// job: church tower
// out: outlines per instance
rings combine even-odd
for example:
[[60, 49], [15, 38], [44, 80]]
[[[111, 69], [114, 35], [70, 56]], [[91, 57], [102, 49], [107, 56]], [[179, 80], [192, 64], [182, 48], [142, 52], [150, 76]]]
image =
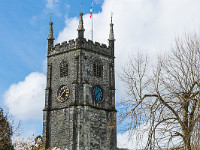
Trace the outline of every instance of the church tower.
[[47, 80], [45, 96], [45, 107], [43, 111], [43, 135], [46, 142], [46, 148], [53, 147], [57, 147], [63, 149], [66, 147], [70, 150], [116, 150], [116, 120], [115, 97], [115, 83], [114, 60], [114, 43], [113, 24], [111, 19], [109, 40], [108, 38], [109, 46], [88, 40], [84, 39], [84, 34], [83, 13], [80, 13], [80, 18], [78, 28], [78, 36], [76, 39], [54, 45], [53, 28], [53, 22], [49, 23], [50, 27], [48, 39], [47, 72]]

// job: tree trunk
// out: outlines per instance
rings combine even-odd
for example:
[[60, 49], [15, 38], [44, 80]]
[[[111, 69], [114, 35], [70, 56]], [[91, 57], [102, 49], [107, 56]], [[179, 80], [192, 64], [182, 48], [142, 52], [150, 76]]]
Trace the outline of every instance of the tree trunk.
[[184, 141], [184, 150], [191, 150], [190, 139], [191, 138], [187, 137], [186, 138]]
[[185, 103], [183, 109], [183, 122], [185, 126], [184, 126], [182, 130], [183, 130], [182, 133], [183, 131], [183, 136], [184, 140], [183, 138], [184, 144], [184, 150], [191, 150], [190, 139], [189, 128], [189, 124], [188, 119], [189, 121], [188, 113], [189, 113], [188, 109], [189, 105], [189, 101], [185, 98], [183, 99], [185, 99]]

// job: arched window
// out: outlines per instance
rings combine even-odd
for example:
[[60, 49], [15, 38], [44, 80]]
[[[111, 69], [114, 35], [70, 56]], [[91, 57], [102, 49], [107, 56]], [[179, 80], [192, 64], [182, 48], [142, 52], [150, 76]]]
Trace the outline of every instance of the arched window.
[[68, 65], [66, 61], [62, 61], [60, 64], [60, 77], [63, 77], [68, 76]]
[[95, 61], [93, 65], [94, 76], [98, 77], [102, 77], [103, 67], [100, 61]]

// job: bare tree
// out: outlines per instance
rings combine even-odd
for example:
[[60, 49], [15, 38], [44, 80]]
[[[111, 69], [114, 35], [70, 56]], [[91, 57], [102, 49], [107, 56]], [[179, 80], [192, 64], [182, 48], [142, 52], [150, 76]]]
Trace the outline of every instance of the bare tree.
[[177, 39], [170, 53], [164, 57], [159, 57], [156, 67], [152, 67], [148, 60], [148, 57], [139, 54], [129, 62], [129, 66], [124, 69], [121, 75], [121, 78], [127, 88], [127, 98], [122, 101], [124, 108], [119, 116], [120, 122], [128, 120], [129, 122], [129, 129], [133, 129], [140, 126], [142, 124], [148, 126], [143, 130], [148, 131], [148, 140], [144, 149], [155, 149], [182, 146], [182, 149], [187, 150], [195, 149], [196, 145], [200, 144], [200, 91], [200, 38], [196, 35], [185, 35], [185, 39]]

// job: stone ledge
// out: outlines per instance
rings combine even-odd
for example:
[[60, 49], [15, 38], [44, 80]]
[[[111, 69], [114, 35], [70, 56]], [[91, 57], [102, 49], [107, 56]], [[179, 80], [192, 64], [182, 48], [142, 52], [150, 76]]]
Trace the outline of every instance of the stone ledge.
[[49, 108], [44, 108], [43, 111], [51, 111], [64, 109], [69, 108], [75, 106], [88, 106], [95, 109], [108, 111], [109, 112], [113, 111], [117, 112], [118, 111], [114, 108], [115, 109], [108, 109], [96, 107], [89, 104], [72, 104], [67, 107], [55, 108], [47, 109]]

